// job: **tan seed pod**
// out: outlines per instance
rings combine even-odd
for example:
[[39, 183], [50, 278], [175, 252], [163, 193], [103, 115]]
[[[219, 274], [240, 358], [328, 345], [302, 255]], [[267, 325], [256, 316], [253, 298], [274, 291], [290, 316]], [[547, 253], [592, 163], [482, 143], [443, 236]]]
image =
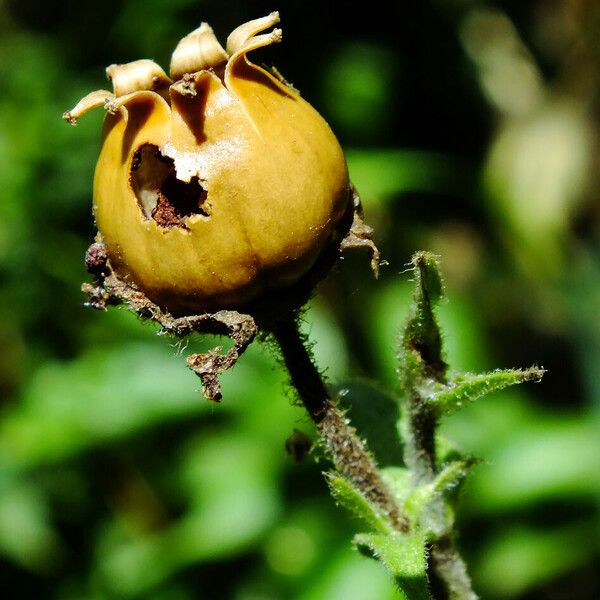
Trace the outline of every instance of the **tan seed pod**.
[[249, 60], [248, 54], [255, 49], [281, 40], [281, 30], [262, 33], [280, 20], [277, 12], [238, 27], [228, 38], [226, 54], [207, 25], [202, 25], [178, 44], [171, 63], [172, 84], [159, 66], [147, 60], [109, 67], [115, 94], [100, 90], [89, 95], [65, 116], [71, 122], [95, 106], [107, 106], [102, 145], [94, 180], [94, 213], [113, 271], [162, 308], [179, 315], [231, 308], [239, 309], [298, 282], [314, 266], [325, 249], [338, 239], [344, 217], [353, 211], [346, 163], [341, 149], [326, 121], [292, 88]]

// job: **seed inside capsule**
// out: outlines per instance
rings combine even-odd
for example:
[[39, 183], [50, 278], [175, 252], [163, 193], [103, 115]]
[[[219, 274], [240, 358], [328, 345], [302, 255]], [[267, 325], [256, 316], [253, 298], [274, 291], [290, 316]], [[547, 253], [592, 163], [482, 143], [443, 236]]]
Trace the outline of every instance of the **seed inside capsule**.
[[157, 146], [150, 144], [145, 144], [136, 151], [131, 164], [129, 180], [144, 218], [153, 220], [160, 226], [167, 229], [174, 227], [188, 229], [186, 220], [194, 215], [209, 216], [207, 198], [208, 194], [196, 176], [192, 177], [188, 183], [177, 178], [173, 160], [163, 155]]

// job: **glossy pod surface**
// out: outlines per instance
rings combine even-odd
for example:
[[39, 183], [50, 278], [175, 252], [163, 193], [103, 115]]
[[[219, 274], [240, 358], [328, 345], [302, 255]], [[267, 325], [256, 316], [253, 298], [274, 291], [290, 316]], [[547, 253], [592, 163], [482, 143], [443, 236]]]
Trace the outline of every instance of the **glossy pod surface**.
[[256, 35], [278, 21], [277, 13], [243, 25], [230, 35], [225, 53], [206, 24], [179, 42], [171, 64], [172, 82], [156, 64], [146, 60], [108, 68], [116, 93], [93, 92], [65, 116], [72, 121], [91, 108], [104, 103], [108, 109], [94, 183], [94, 215], [115, 273], [142, 290], [156, 304], [178, 314], [242, 306], [264, 294], [293, 284], [312, 267], [325, 245], [332, 239], [350, 201], [347, 167], [341, 148], [326, 122], [292, 87], [248, 60], [247, 52], [279, 40], [282, 32]]

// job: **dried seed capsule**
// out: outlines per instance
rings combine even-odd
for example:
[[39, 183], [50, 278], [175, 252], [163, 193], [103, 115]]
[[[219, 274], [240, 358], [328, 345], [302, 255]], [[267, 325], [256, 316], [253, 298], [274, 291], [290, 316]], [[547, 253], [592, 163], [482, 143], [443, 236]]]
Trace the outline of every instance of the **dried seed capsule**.
[[180, 314], [241, 307], [272, 291], [292, 285], [311, 269], [326, 246], [332, 241], [344, 215], [352, 210], [346, 164], [341, 148], [325, 120], [292, 88], [248, 60], [249, 51], [281, 40], [281, 30], [261, 34], [280, 20], [276, 12], [268, 16], [242, 25], [229, 36], [225, 52], [206, 23], [183, 39], [174, 52], [170, 68], [174, 84], [154, 62], [146, 60], [108, 68], [114, 84], [114, 93], [99, 91], [89, 95], [64, 117], [72, 122], [89, 110], [103, 104], [108, 110], [94, 182], [94, 215], [114, 273], [137, 287], [162, 308]]

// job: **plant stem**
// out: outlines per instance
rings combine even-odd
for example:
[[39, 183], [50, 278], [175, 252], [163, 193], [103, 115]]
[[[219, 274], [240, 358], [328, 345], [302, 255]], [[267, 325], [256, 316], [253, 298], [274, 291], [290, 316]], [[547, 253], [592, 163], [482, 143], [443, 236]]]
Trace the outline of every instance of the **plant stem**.
[[[416, 283], [413, 310], [404, 330], [400, 352], [400, 367], [405, 397], [405, 416], [401, 425], [405, 444], [405, 461], [413, 477], [413, 483], [416, 487], [433, 483], [439, 472], [436, 453], [435, 435], [438, 425], [439, 411], [428, 401], [433, 385], [446, 386], [448, 366], [443, 359], [442, 336], [435, 313], [435, 308], [443, 296], [443, 284], [437, 258], [430, 253], [418, 252], [413, 257], [412, 262]], [[444, 500], [441, 496], [430, 504], [424, 517], [436, 536], [431, 545], [429, 565], [430, 582], [435, 598], [454, 600], [476, 600], [464, 561], [455, 546], [452, 525], [447, 519]]]
[[410, 469], [416, 485], [422, 485], [430, 482], [435, 478], [436, 462], [435, 435], [437, 424], [437, 417], [430, 411], [425, 409], [425, 403], [418, 397], [409, 397], [407, 404], [407, 429], [405, 453], [405, 462]]
[[[437, 539], [431, 549], [430, 560], [433, 569], [433, 573], [441, 585], [442, 589], [440, 596], [452, 600], [477, 600], [478, 596], [472, 591], [471, 582], [464, 561], [456, 548], [450, 535]], [[432, 587], [436, 588], [435, 581]]]
[[401, 514], [379, 472], [372, 456], [344, 414], [331, 399], [321, 375], [315, 365], [294, 317], [291, 316], [272, 325], [271, 330], [280, 348], [285, 365], [290, 375], [290, 379], [311, 418], [336, 469], [357, 487], [365, 497], [387, 515], [394, 528], [400, 531], [408, 531], [408, 522]]
[[[415, 477], [415, 484], [420, 485], [432, 482], [435, 478], [438, 470], [436, 457], [435, 436], [438, 418], [428, 405], [426, 400], [415, 388], [408, 399], [407, 406], [409, 414], [408, 429], [405, 439], [409, 447], [405, 449], [407, 460]], [[435, 598], [442, 598], [452, 600], [477, 600], [477, 596], [472, 589], [466, 566], [455, 545], [452, 531], [446, 531], [433, 541], [431, 546], [429, 566], [432, 591]], [[440, 496], [439, 501], [432, 503], [429, 509], [429, 516], [438, 531], [443, 532], [447, 527], [443, 500]]]
[[[410, 448], [406, 448], [407, 460], [410, 456], [411, 469], [416, 477], [416, 485], [422, 485], [433, 481], [437, 473], [437, 466], [435, 442], [435, 433], [437, 426], [437, 416], [428, 406], [425, 399], [413, 391], [408, 400], [409, 419], [406, 440]], [[434, 540], [431, 545], [429, 566], [432, 591], [435, 598], [442, 598], [452, 600], [477, 600], [477, 596], [472, 589], [466, 566], [454, 543], [453, 532], [447, 531]], [[440, 496], [439, 502], [432, 503], [430, 510], [430, 518], [436, 523], [435, 528], [442, 531], [447, 527], [443, 500]]]

